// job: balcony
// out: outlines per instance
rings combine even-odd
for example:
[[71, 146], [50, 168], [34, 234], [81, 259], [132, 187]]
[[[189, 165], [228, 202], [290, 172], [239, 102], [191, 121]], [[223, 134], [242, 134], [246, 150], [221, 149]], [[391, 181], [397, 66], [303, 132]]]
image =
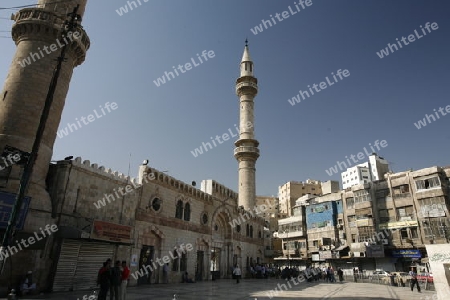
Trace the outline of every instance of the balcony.
[[236, 147], [234, 150], [234, 154], [235, 156], [240, 155], [252, 154], [256, 156], [259, 156], [260, 154], [260, 152], [258, 148], [257, 147], [249, 146], [239, 146], [241, 147]]
[[305, 235], [305, 232], [301, 230], [302, 231], [294, 231], [286, 233], [278, 233], [278, 238], [284, 239], [288, 239], [296, 237], [300, 237]]

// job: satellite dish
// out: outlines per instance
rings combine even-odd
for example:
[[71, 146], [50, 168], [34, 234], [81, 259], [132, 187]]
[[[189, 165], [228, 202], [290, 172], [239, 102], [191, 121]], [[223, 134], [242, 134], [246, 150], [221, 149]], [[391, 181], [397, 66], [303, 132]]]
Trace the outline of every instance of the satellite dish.
[[194, 181], [192, 181], [191, 185], [195, 187], [196, 186], [196, 182]]

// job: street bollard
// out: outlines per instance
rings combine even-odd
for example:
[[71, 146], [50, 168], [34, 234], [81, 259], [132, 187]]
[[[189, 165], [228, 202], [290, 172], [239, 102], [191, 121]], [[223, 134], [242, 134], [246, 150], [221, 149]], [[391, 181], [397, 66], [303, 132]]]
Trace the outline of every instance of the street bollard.
[[15, 289], [12, 289], [10, 294], [8, 295], [7, 299], [10, 300], [17, 300], [17, 297], [15, 293]]

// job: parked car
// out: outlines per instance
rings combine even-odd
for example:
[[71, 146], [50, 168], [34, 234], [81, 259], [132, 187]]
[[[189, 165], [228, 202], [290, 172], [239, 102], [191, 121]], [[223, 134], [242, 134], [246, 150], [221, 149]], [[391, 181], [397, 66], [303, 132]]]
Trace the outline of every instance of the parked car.
[[374, 271], [372, 275], [373, 276], [371, 277], [378, 278], [386, 277], [391, 275], [390, 272], [381, 270], [377, 270], [379, 271]]
[[379, 280], [383, 281], [383, 283], [387, 284], [389, 283], [390, 273], [391, 272], [380, 270], [375, 270], [377, 271], [373, 271], [372, 275], [369, 275], [369, 279], [372, 280]]
[[424, 281], [423, 282], [427, 281], [429, 283], [433, 283], [433, 277], [432, 273], [420, 273], [417, 275], [417, 279], [420, 281]]

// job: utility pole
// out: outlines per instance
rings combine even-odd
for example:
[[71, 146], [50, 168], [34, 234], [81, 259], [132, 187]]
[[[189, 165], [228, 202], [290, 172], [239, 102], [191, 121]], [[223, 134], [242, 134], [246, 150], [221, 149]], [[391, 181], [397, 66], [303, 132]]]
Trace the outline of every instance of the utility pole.
[[[6, 252], [11, 240], [15, 233], [17, 220], [22, 204], [32, 173], [34, 164], [36, 160], [50, 110], [57, 85], [63, 62], [65, 61], [65, 55], [67, 51], [68, 44], [66, 42], [61, 50], [61, 54], [57, 59], [58, 63], [53, 72], [53, 74], [38, 127], [35, 140], [32, 147], [32, 150], [26, 163], [20, 181], [19, 189], [11, 215], [3, 239], [0, 249], [0, 253]], [[81, 21], [81, 16], [77, 14], [79, 8], [79, 4], [74, 8], [73, 12], [66, 16], [70, 16], [70, 21], [65, 21], [62, 33], [65, 36], [81, 25], [77, 24]], [[3, 272], [6, 261], [6, 256], [0, 261], [0, 276]]]

